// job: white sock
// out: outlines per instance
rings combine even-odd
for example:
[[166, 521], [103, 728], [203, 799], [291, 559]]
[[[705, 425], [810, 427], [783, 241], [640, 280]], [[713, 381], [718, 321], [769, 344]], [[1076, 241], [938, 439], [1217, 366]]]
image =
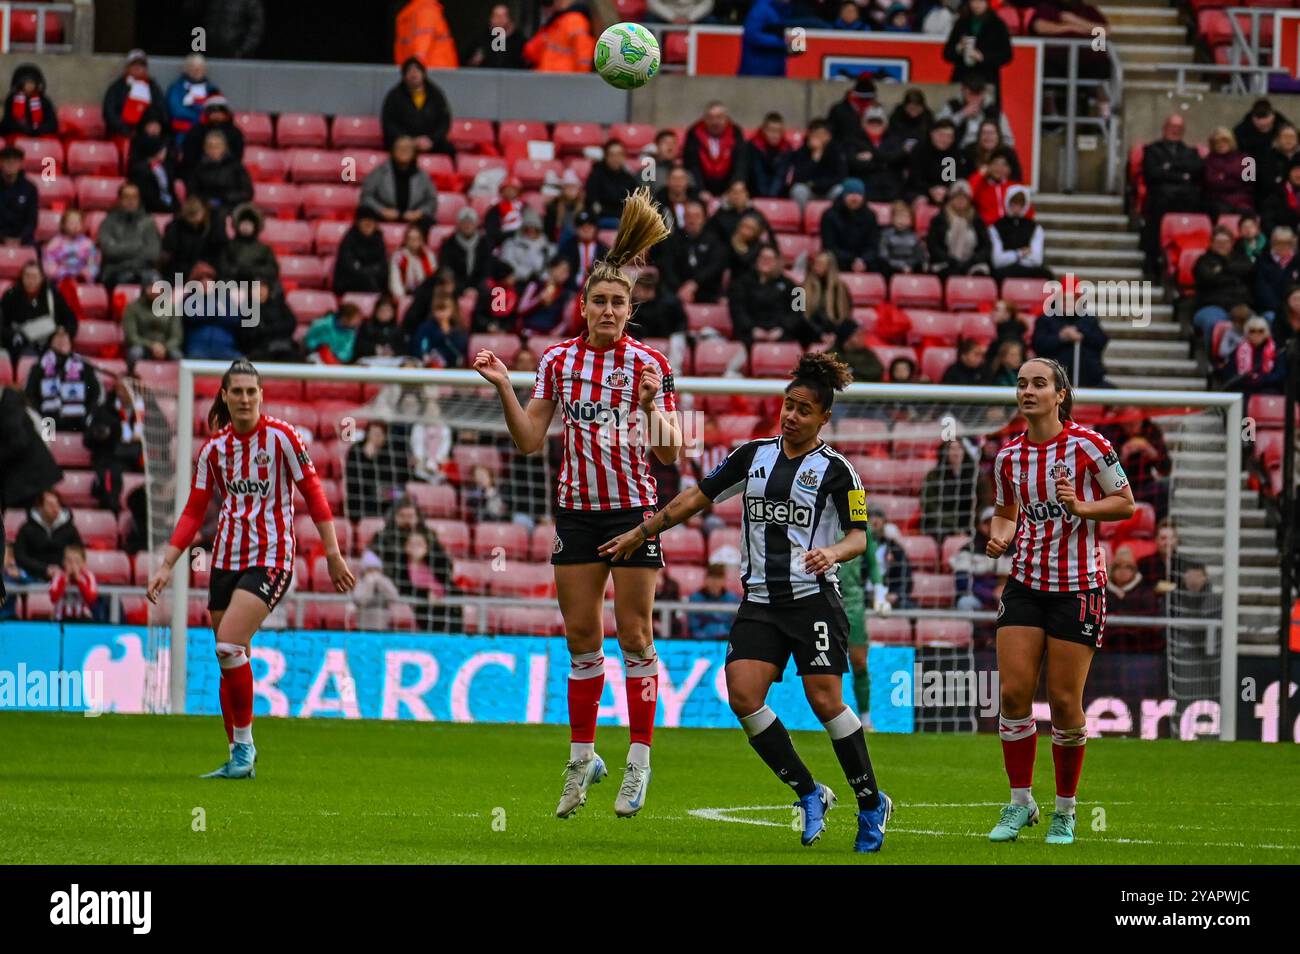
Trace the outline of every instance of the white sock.
[[1055, 808], [1058, 813], [1074, 816], [1076, 813], [1076, 797], [1065, 797], [1057, 795], [1055, 802]]
[[253, 744], [252, 726], [250, 725], [243, 727], [233, 727], [234, 743]]
[[594, 743], [583, 743], [571, 742], [571, 750], [570, 759], [574, 761], [580, 761], [588, 759], [595, 755]]
[[631, 743], [629, 748], [628, 759], [628, 763], [645, 768], [649, 768], [650, 746], [643, 743]]
[[1024, 788], [1013, 788], [1011, 790], [1011, 802], [1015, 805], [1028, 805], [1033, 804], [1032, 790], [1028, 787]]

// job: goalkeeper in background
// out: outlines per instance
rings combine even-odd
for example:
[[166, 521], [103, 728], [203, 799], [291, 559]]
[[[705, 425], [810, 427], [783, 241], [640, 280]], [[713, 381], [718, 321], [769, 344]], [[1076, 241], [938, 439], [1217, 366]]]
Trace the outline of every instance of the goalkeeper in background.
[[868, 527], [866, 549], [864, 554], [840, 565], [840, 576], [843, 592], [843, 601], [849, 624], [848, 644], [855, 700], [863, 727], [867, 731], [873, 731], [870, 715], [870, 681], [867, 667], [868, 645], [865, 617], [865, 591], [862, 576], [862, 565], [865, 560], [872, 593], [873, 612], [879, 615], [887, 615], [891, 608], [887, 597], [888, 591], [883, 581], [883, 568], [878, 557], [878, 549], [872, 533]]

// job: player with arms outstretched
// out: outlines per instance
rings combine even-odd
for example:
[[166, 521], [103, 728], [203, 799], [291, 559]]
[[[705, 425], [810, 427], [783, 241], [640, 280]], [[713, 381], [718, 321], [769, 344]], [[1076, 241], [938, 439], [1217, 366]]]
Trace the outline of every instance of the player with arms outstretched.
[[676, 461], [681, 443], [671, 369], [665, 356], [625, 333], [631, 314], [632, 279], [623, 270], [668, 235], [668, 225], [644, 188], [627, 197], [611, 252], [586, 276], [580, 304], [587, 330], [546, 350], [539, 361], [533, 395], [526, 408], [519, 404], [503, 362], [489, 350], [477, 353], [473, 366], [498, 391], [512, 440], [527, 455], [542, 449], [557, 406], [563, 407], [564, 436], [563, 463], [558, 483], [556, 533], [551, 560], [571, 659], [568, 696], [571, 742], [557, 817], [568, 818], [585, 803], [589, 786], [607, 775], [606, 765], [594, 749], [597, 716], [605, 678], [603, 608], [606, 583], [613, 574], [617, 636], [624, 661], [630, 740], [625, 775], [614, 805], [619, 817], [632, 817], [644, 806], [650, 775], [650, 751], [657, 702], [658, 661], [653, 642], [653, 602], [658, 569], [664, 565], [661, 543], [654, 535], [640, 542], [628, 559], [615, 566], [597, 549], [603, 541], [641, 523], [657, 506], [656, 483], [649, 470], [646, 447], [665, 465]]
[[1074, 393], [1060, 363], [1036, 357], [1024, 363], [1018, 371], [1017, 402], [1028, 428], [1001, 448], [994, 463], [995, 510], [986, 554], [995, 559], [1010, 551], [1013, 559], [999, 607], [996, 642], [1001, 691], [1000, 736], [1012, 797], [989, 836], [995, 842], [1014, 841], [1022, 829], [1038, 822], [1040, 814], [1032, 795], [1032, 779], [1038, 732], [1031, 707], [1046, 654], [1047, 692], [1051, 713], [1056, 800], [1045, 842], [1065, 845], [1074, 842], [1076, 795], [1087, 737], [1082, 695], [1094, 652], [1102, 646], [1106, 613], [1105, 568], [1098, 543], [1097, 522], [1125, 520], [1135, 512], [1134, 496], [1116, 454], [1107, 439], [1070, 419]]
[[877, 786], [861, 721], [843, 697], [843, 674], [848, 671], [848, 624], [838, 578], [838, 565], [861, 555], [866, 547], [867, 508], [863, 486], [849, 462], [818, 437], [830, 419], [834, 394], [852, 382], [851, 371], [831, 355], [809, 353], [801, 358], [784, 393], [779, 436], [749, 441], [736, 449], [710, 473], [636, 528], [606, 543], [600, 550], [618, 559], [717, 501], [742, 492], [745, 498], [741, 572], [745, 593], [730, 634], [725, 673], [730, 706], [740, 720], [752, 747], [781, 781], [793, 787], [802, 816], [802, 844], [811, 846], [825, 830], [824, 816], [836, 799], [828, 786], [816, 782], [794, 749], [789, 733], [765, 701], [771, 685], [781, 679], [792, 653], [809, 703], [826, 730], [859, 804], [856, 851], [875, 852], [881, 848], [893, 803]]
[[222, 499], [211, 563], [208, 607], [216, 640], [216, 656], [221, 670], [220, 703], [229, 745], [229, 761], [203, 778], [254, 779], [256, 754], [252, 736], [253, 690], [250, 655], [251, 639], [286, 592], [293, 573], [295, 556], [293, 485], [302, 491], [324, 547], [329, 575], [337, 593], [347, 592], [356, 583], [339, 549], [331, 512], [320, 481], [302, 438], [290, 424], [261, 414], [261, 376], [251, 363], [241, 358], [229, 367], [208, 417], [210, 436], [198, 454], [189, 498], [160, 565], [148, 581], [147, 598], [156, 605], [178, 559], [187, 552], [215, 492]]

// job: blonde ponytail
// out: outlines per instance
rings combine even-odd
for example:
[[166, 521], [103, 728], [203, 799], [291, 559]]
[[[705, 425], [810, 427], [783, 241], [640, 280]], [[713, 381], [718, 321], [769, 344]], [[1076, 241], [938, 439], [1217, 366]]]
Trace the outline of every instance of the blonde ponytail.
[[626, 266], [638, 264], [653, 246], [667, 238], [671, 230], [665, 215], [653, 201], [648, 187], [641, 187], [628, 195], [623, 208], [613, 246], [605, 258], [593, 267], [584, 284], [583, 291], [584, 299], [593, 285], [607, 280], [624, 285], [630, 292], [633, 281], [621, 270]]

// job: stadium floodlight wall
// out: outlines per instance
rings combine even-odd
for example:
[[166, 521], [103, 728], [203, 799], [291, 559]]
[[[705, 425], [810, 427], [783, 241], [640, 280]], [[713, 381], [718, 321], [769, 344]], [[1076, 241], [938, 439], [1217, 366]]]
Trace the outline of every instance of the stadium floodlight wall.
[[[1221, 414], [1226, 442], [1223, 523], [1221, 646], [1219, 672], [1220, 740], [1231, 741], [1237, 738], [1238, 620], [1241, 455], [1235, 443], [1242, 432], [1243, 400], [1241, 394], [1117, 389], [1078, 389], [1075, 396], [1076, 405], [1117, 405], [1156, 409], [1192, 408]], [[473, 370], [430, 370], [415, 368], [266, 363], [258, 368], [264, 378], [402, 385], [434, 385], [483, 389], [487, 383]], [[1012, 406], [1015, 401], [1013, 388], [928, 385], [853, 384], [837, 401], [871, 403]], [[227, 362], [188, 360], [180, 361], [176, 408], [175, 493], [173, 518], [178, 520], [190, 486], [196, 449], [193, 428], [196, 377], [221, 377], [229, 366]], [[169, 668], [170, 712], [185, 713], [189, 563], [183, 558], [175, 564], [172, 582]], [[781, 394], [787, 382], [779, 379], [711, 378], [686, 377], [675, 380], [678, 394], [769, 397]], [[511, 385], [516, 389], [530, 390], [535, 379], [532, 373], [512, 372]]]

